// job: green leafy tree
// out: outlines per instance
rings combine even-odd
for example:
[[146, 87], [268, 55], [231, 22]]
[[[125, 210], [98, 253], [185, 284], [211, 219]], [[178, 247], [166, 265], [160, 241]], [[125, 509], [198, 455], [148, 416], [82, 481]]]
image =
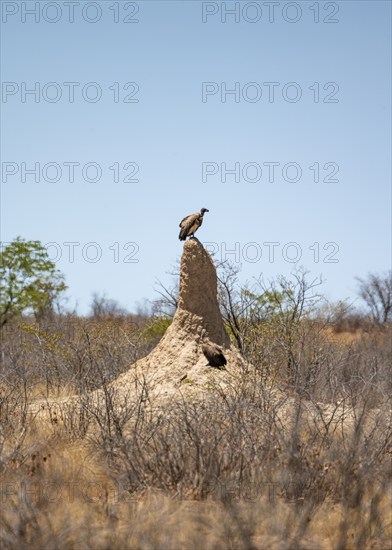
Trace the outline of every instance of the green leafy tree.
[[57, 270], [55, 265], [49, 258], [46, 250], [39, 241], [26, 241], [18, 237], [0, 252], [0, 327], [4, 326], [11, 318], [24, 313], [32, 313], [38, 318], [47, 312], [52, 310], [54, 302], [67, 287], [64, 282], [64, 277], [61, 272]]

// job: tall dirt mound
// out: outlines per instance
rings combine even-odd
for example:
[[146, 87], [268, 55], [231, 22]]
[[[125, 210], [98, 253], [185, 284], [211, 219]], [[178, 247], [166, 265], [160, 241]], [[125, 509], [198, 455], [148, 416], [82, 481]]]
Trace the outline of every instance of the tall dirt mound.
[[150, 363], [154, 361], [159, 366], [171, 364], [181, 367], [190, 367], [197, 362], [201, 353], [201, 339], [208, 340], [220, 346], [225, 350], [230, 349], [230, 341], [224, 327], [217, 300], [217, 279], [215, 267], [209, 254], [198, 240], [194, 238], [185, 242], [181, 263], [180, 278], [180, 287], [178, 305], [173, 321], [160, 342], [148, 357]]
[[[178, 306], [172, 323], [159, 343], [149, 355], [136, 364], [144, 373], [160, 395], [171, 395], [188, 383], [194, 388], [217, 379], [221, 382], [231, 373], [242, 365], [242, 359], [236, 349], [231, 346], [229, 338], [225, 330], [217, 299], [217, 278], [216, 269], [210, 256], [198, 239], [194, 238], [185, 242], [181, 262], [179, 299]], [[221, 347], [227, 360], [227, 369], [222, 371], [210, 367], [202, 351], [202, 343], [214, 343]], [[114, 384], [125, 385], [132, 370], [131, 365], [130, 372], [120, 376]]]
[[[121, 375], [109, 385], [115, 391], [118, 398], [126, 402], [135, 397], [142, 382], [148, 389], [148, 397], [153, 405], [159, 405], [169, 398], [186, 395], [202, 395], [204, 390], [212, 389], [210, 385], [231, 383], [235, 374], [245, 365], [236, 348], [232, 347], [224, 326], [217, 301], [217, 280], [216, 269], [210, 256], [198, 239], [194, 238], [185, 242], [181, 263], [179, 301], [173, 321], [159, 343], [149, 355], [133, 364]], [[221, 347], [227, 361], [226, 369], [222, 370], [210, 366], [202, 351], [202, 343], [207, 344], [213, 343]], [[78, 409], [80, 400], [77, 396], [46, 402], [36, 402], [33, 410], [42, 412], [50, 410], [66, 411], [68, 407]], [[99, 407], [105, 407], [105, 390], [102, 388], [90, 393], [88, 398]]]

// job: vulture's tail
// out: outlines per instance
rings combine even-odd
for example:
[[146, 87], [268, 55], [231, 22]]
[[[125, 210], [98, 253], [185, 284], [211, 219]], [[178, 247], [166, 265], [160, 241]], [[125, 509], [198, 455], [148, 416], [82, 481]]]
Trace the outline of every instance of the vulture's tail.
[[186, 239], [186, 231], [183, 229], [182, 228], [179, 234], [179, 240], [181, 241], [185, 241]]

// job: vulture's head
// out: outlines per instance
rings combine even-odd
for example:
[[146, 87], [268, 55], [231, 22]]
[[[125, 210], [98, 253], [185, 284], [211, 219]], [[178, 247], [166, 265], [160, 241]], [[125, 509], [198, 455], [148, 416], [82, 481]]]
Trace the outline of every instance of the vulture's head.
[[202, 208], [201, 211], [201, 215], [203, 216], [205, 212], [209, 212], [209, 210], [205, 208]]

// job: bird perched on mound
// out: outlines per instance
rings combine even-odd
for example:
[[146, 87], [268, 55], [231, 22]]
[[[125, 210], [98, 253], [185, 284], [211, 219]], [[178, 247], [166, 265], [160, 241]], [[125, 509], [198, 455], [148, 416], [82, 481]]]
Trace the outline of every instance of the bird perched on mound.
[[196, 231], [202, 225], [204, 213], [210, 211], [207, 209], [202, 207], [201, 211], [187, 216], [180, 222], [179, 226], [181, 229], [179, 236], [179, 240], [185, 241], [188, 236], [193, 238]]
[[223, 353], [221, 348], [215, 344], [209, 343], [204, 342], [202, 345], [202, 349], [203, 353], [208, 361], [209, 366], [217, 368], [222, 368], [228, 363]]

